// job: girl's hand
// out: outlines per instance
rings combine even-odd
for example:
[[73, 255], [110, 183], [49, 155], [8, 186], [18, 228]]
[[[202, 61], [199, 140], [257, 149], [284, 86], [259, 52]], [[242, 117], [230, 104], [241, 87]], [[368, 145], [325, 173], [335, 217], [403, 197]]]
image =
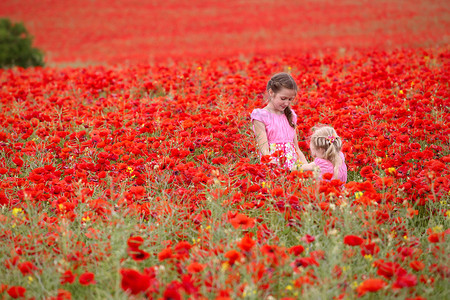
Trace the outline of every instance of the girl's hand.
[[303, 163], [301, 161], [297, 161], [292, 168], [292, 171], [303, 171], [303, 167], [302, 169]]

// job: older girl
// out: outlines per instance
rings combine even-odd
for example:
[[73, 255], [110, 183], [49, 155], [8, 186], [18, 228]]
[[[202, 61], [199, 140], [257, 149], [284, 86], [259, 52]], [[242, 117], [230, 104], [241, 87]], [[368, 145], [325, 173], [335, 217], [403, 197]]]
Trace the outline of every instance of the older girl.
[[297, 120], [297, 116], [291, 108], [291, 104], [297, 96], [297, 85], [291, 75], [284, 73], [277, 73], [269, 81], [266, 88], [267, 104], [264, 108], [252, 110], [251, 117], [259, 151], [261, 156], [270, 155], [278, 151], [281, 153], [281, 157], [272, 157], [272, 163], [280, 164], [283, 168], [294, 169], [298, 163], [307, 163], [304, 155], [299, 148], [297, 135], [295, 129]]

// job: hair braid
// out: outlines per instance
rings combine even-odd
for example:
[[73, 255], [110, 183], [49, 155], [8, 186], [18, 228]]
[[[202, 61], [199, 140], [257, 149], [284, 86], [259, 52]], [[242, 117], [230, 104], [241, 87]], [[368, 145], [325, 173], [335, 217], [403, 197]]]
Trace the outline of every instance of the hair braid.
[[337, 136], [336, 132], [333, 128], [328, 126], [323, 126], [325, 127], [313, 128], [314, 132], [311, 137], [311, 146], [317, 149], [324, 149], [324, 158], [332, 163], [333, 167], [333, 178], [337, 178], [339, 171], [339, 169], [342, 164], [342, 160], [339, 154], [342, 148], [342, 142], [341, 137]]

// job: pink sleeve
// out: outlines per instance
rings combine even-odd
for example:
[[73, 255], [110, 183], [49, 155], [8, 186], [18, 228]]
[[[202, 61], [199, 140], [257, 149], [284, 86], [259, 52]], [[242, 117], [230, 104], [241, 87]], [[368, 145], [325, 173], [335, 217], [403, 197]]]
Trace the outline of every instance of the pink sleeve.
[[317, 157], [314, 161], [315, 164], [320, 168], [322, 176], [327, 173], [329, 173], [333, 174], [334, 172], [334, 171], [332, 163], [324, 159], [318, 158]]
[[251, 114], [251, 119], [252, 121], [255, 120], [259, 121], [267, 125], [268, 121], [268, 113], [266, 113], [266, 111], [262, 109], [254, 109]]

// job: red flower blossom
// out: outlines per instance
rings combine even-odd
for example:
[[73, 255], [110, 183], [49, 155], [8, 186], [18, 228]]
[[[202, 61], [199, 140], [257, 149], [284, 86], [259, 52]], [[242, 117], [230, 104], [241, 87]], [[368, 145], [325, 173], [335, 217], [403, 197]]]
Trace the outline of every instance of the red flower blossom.
[[13, 161], [18, 167], [22, 167], [24, 163], [23, 160], [17, 157], [13, 159]]
[[243, 214], [237, 213], [234, 217], [230, 219], [230, 223], [232, 224], [234, 228], [241, 228], [245, 230], [251, 228], [255, 225], [255, 221], [253, 218], [249, 218], [249, 217]]
[[299, 266], [305, 267], [309, 267], [307, 266], [314, 265], [319, 266], [319, 264], [315, 258], [313, 257], [303, 257], [305, 258], [300, 258], [296, 259], [292, 265], [296, 268], [297, 267], [301, 267]]
[[301, 245], [297, 245], [295, 246], [294, 246], [290, 248], [289, 249], [289, 253], [290, 253], [296, 256], [300, 255], [304, 251], [304, 247]]
[[71, 284], [75, 281], [76, 275], [77, 274], [73, 274], [71, 270], [67, 270], [66, 272], [61, 275], [60, 282], [62, 285], [67, 283]]
[[417, 285], [417, 278], [415, 275], [411, 274], [404, 274], [402, 275], [397, 277], [397, 278], [393, 285], [393, 288], [397, 288], [412, 287]]
[[148, 259], [150, 256], [151, 255], [147, 252], [139, 249], [135, 249], [129, 248], [128, 251], [129, 256], [134, 260], [137, 261], [142, 261]]
[[415, 260], [415, 261], [410, 262], [410, 267], [416, 271], [420, 271], [424, 269], [425, 268], [425, 264], [421, 261], [419, 261]]
[[284, 190], [281, 188], [274, 188], [271, 192], [272, 196], [275, 197], [283, 197], [284, 195]]
[[172, 258], [173, 253], [171, 248], [168, 248], [161, 250], [158, 255], [158, 259], [161, 261]]
[[371, 278], [373, 279], [368, 279], [361, 283], [357, 288], [358, 296], [362, 296], [366, 294], [368, 292], [376, 292], [385, 287], [387, 284], [384, 280], [377, 278]]
[[24, 276], [32, 273], [32, 271], [37, 269], [35, 265], [30, 262], [22, 262], [24, 263], [20, 263], [18, 266], [19, 269]]
[[72, 298], [72, 296], [70, 292], [66, 290], [62, 289], [58, 289], [58, 293], [56, 297], [51, 297], [46, 299], [51, 300], [71, 300]]
[[380, 250], [380, 248], [376, 244], [369, 241], [361, 245], [361, 255], [365, 256], [366, 255], [376, 255]]
[[311, 243], [315, 241], [315, 236], [312, 236], [308, 234], [306, 234], [306, 235], [302, 237], [302, 241], [305, 241], [307, 243]]
[[19, 256], [15, 256], [9, 259], [6, 259], [4, 262], [5, 267], [8, 269], [13, 268], [11, 267], [16, 266], [19, 261], [20, 257]]
[[233, 264], [241, 258], [241, 254], [238, 251], [234, 250], [230, 250], [223, 255], [227, 258], [228, 258], [228, 263], [231, 265], [235, 265]]
[[379, 260], [374, 263], [377, 268], [378, 268], [377, 273], [377, 274], [389, 279], [393, 276], [396, 275], [400, 276], [406, 274], [406, 272], [398, 263], [392, 262], [385, 262], [381, 260]]
[[323, 179], [326, 181], [328, 181], [332, 179], [334, 175], [335, 174], [330, 173], [326, 173], [323, 175]]
[[129, 238], [128, 237], [127, 243], [129, 247], [133, 249], [137, 249], [143, 244], [144, 240], [141, 236], [133, 236]]
[[304, 285], [312, 285], [313, 283], [313, 282], [309, 276], [302, 276], [298, 278], [294, 281], [294, 286], [298, 288], [300, 288]]
[[374, 173], [373, 172], [373, 168], [370, 166], [364, 166], [361, 170], [360, 172], [361, 176], [365, 178], [369, 178], [369, 179], [373, 177]]
[[149, 289], [152, 282], [152, 278], [148, 275], [144, 274], [132, 269], [120, 269], [120, 273], [122, 277], [121, 283], [121, 287], [124, 291], [128, 292], [133, 295], [136, 295], [142, 292], [146, 292]]
[[175, 252], [180, 253], [189, 252], [189, 251], [192, 247], [192, 246], [189, 242], [185, 241], [181, 241], [177, 243], [174, 248]]
[[196, 262], [194, 262], [187, 266], [188, 273], [198, 273], [202, 271], [206, 267], [204, 266], [206, 265], [202, 264]]
[[7, 292], [9, 295], [11, 297], [15, 299], [17, 298], [21, 298], [25, 297], [25, 294], [26, 290], [24, 287], [20, 286], [11, 286], [7, 291]]
[[94, 274], [90, 272], [85, 272], [79, 276], [79, 283], [82, 285], [89, 285], [97, 283], [95, 281]]
[[348, 235], [344, 237], [344, 244], [351, 246], [357, 246], [361, 245], [364, 241], [364, 239], [358, 236], [354, 235]]
[[441, 233], [431, 233], [428, 237], [428, 241], [431, 243], [437, 243], [442, 242], [446, 239], [445, 238], [444, 232], [439, 232]]
[[182, 300], [182, 297], [180, 293], [181, 289], [181, 285], [179, 282], [173, 281], [167, 285], [166, 289], [163, 294], [164, 300]]
[[257, 242], [253, 240], [250, 234], [246, 234], [241, 240], [238, 244], [237, 244], [240, 249], [247, 252], [251, 250], [256, 243]]

